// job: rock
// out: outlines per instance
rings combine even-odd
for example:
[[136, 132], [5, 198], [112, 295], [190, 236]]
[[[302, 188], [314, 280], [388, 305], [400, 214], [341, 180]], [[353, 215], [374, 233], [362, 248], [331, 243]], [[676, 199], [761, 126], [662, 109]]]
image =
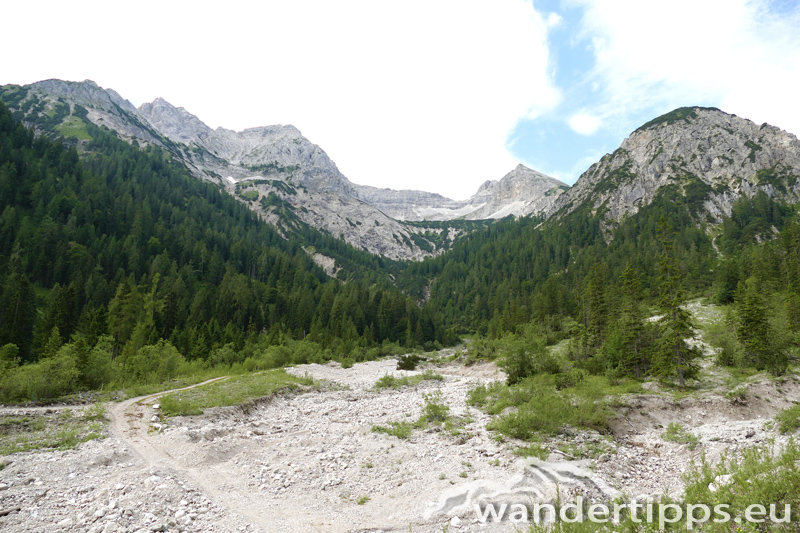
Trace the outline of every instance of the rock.
[[642, 388], [648, 391], [653, 392], [660, 392], [661, 388], [659, 384], [658, 383], [654, 381], [649, 381], [651, 382], [645, 382], [641, 384]]
[[453, 516], [450, 520], [450, 527], [456, 528], [460, 528], [462, 524], [462, 520], [457, 516]]
[[794, 183], [784, 189], [766, 183], [756, 174], [766, 169], [776, 174], [800, 175], [800, 144], [796, 136], [773, 126], [756, 124], [749, 120], [714, 109], [700, 108], [684, 108], [656, 119], [634, 131], [614, 153], [605, 156], [583, 173], [571, 189], [558, 197], [552, 208], [553, 213], [562, 207], [567, 213], [588, 201], [593, 210], [603, 206], [606, 229], [652, 202], [662, 187], [682, 183], [686, 176], [696, 176], [698, 190], [703, 189], [701, 214], [717, 221], [730, 214], [734, 201], [743, 196], [753, 196], [757, 189], [763, 189], [774, 198], [795, 203], [800, 191], [800, 183]]
[[708, 486], [710, 492], [715, 492], [719, 490], [723, 486], [729, 483], [732, 476], [729, 474], [724, 474], [726, 475], [717, 476]]
[[502, 218], [509, 215], [522, 216], [537, 213], [548, 212], [558, 196], [569, 188], [564, 183], [519, 164], [517, 167], [498, 181], [486, 181], [470, 199], [463, 201], [454, 201], [437, 194], [411, 190], [395, 190], [356, 185], [354, 187], [358, 198], [374, 206], [395, 219], [412, 221], [427, 220], [450, 220], [458, 218], [473, 220]]

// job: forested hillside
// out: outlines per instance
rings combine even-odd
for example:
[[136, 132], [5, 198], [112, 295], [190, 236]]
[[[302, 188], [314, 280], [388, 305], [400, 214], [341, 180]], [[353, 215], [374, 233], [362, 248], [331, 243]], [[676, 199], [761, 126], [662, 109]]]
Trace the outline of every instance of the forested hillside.
[[[576, 208], [545, 220], [525, 218], [471, 224], [472, 233], [455, 242], [449, 253], [417, 263], [397, 262], [363, 252], [302, 223], [282, 235], [218, 186], [193, 178], [182, 164], [156, 146], [142, 149], [85, 120], [79, 124], [83, 134], [63, 145], [55, 131], [36, 137], [0, 106], [0, 347], [1, 395], [9, 400], [123, 383], [157, 382], [183, 371], [238, 365], [245, 370], [336, 358], [352, 360], [452, 344], [465, 335], [476, 334], [473, 356], [523, 354], [528, 365], [538, 346], [570, 338], [568, 354], [574, 365], [592, 373], [640, 377], [655, 374], [683, 379], [693, 376], [695, 353], [685, 341], [695, 326], [683, 310], [689, 297], [706, 297], [732, 308], [726, 324], [716, 332], [721, 364], [766, 367], [779, 374], [787, 366], [800, 326], [800, 227], [794, 219], [795, 209], [774, 193], [782, 184], [772, 180], [734, 202], [730, 215], [719, 223], [704, 212], [708, 188], [691, 176], [659, 188], [652, 202], [612, 225], [591, 196]], [[315, 250], [335, 259], [338, 280], [330, 278], [308, 256]], [[510, 374], [529, 375], [534, 370], [509, 365]], [[667, 317], [658, 323], [646, 319], [653, 313]], [[679, 354], [675, 362], [665, 356], [671, 348]]]
[[[663, 365], [664, 346], [672, 335], [673, 346], [694, 335], [695, 325], [682, 309], [690, 298], [703, 297], [720, 304], [732, 304], [729, 316], [714, 332], [716, 342], [722, 349], [720, 364], [768, 369], [780, 374], [789, 362], [792, 347], [797, 347], [800, 324], [800, 229], [793, 207], [772, 199], [763, 191], [735, 201], [731, 216], [718, 225], [710, 225], [700, 216], [691, 196], [683, 195], [674, 187], [664, 187], [652, 203], [611, 230], [602, 228], [602, 212], [592, 212], [585, 206], [564, 217], [546, 220], [508, 219], [470, 235], [443, 256], [411, 265], [400, 282], [417, 291], [428, 280], [433, 280], [427, 306], [460, 333], [474, 332], [502, 342], [485, 345], [483, 355], [513, 354], [515, 348], [533, 358], [538, 340], [551, 344], [569, 338], [569, 356], [577, 366], [594, 373], [641, 377], [659, 373], [667, 377], [677, 377], [676, 369], [685, 363]], [[646, 320], [651, 315], [667, 316], [667, 323]], [[686, 363], [687, 377], [693, 365]], [[546, 372], [560, 372], [555, 366]]]
[[[387, 283], [359, 283], [358, 270], [376, 272], [384, 260], [343, 250], [340, 255], [353, 263], [354, 279], [345, 284], [327, 277], [301, 248], [301, 243], [331, 248], [339, 246], [332, 238], [308, 233], [308, 243], [284, 239], [248, 209], [215, 186], [195, 179], [158, 148], [139, 149], [92, 125], [86, 124], [90, 139], [78, 150], [34, 133], [12, 120], [7, 108], [0, 103], [0, 283], [1, 289], [0, 342], [6, 397], [21, 396], [31, 380], [51, 383], [59, 393], [83, 386], [97, 387], [114, 380], [144, 381], [168, 377], [184, 359], [210, 364], [242, 362], [256, 350], [304, 338], [309, 347], [301, 357], [365, 356], [367, 349], [396, 344], [415, 346], [446, 340], [431, 315]], [[275, 366], [294, 361], [291, 352], [258, 364]], [[19, 362], [31, 373], [16, 379]], [[160, 368], [171, 358], [170, 369]]]

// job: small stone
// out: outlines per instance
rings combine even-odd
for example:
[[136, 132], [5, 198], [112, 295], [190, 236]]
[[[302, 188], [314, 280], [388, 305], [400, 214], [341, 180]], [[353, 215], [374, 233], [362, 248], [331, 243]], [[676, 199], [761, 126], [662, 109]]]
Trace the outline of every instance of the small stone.
[[457, 516], [453, 516], [450, 521], [450, 526], [456, 528], [460, 528], [462, 524], [462, 523], [461, 519]]

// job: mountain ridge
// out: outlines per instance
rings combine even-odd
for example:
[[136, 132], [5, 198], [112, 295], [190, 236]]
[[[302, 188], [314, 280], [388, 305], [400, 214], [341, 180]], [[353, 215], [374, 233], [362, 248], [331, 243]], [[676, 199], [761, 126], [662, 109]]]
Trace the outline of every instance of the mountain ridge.
[[[397, 192], [353, 184], [342, 173], [322, 148], [310, 141], [294, 125], [277, 125], [249, 128], [238, 132], [221, 127], [212, 129], [185, 108], [177, 107], [160, 97], [136, 107], [113, 90], [103, 88], [91, 80], [80, 82], [47, 80], [26, 86], [6, 86], [3, 94], [12, 93], [11, 107], [17, 106], [17, 112], [32, 102], [37, 113], [26, 111], [23, 116], [38, 127], [47, 119], [41, 115], [64, 104], [68, 105], [67, 121], [74, 113], [82, 114], [94, 124], [107, 127], [126, 140], [161, 146], [183, 162], [196, 177], [216, 183], [245, 202], [265, 220], [289, 232], [304, 224], [318, 228], [358, 248], [394, 259], [418, 260], [444, 251], [463, 230], [455, 227], [445, 232], [440, 228], [409, 225], [406, 221], [500, 218], [511, 215], [522, 216], [547, 209], [554, 198], [536, 198], [540, 190], [564, 187], [560, 182], [532, 188], [534, 192], [523, 192], [524, 186], [517, 187], [518, 197], [508, 197], [506, 183], [526, 173], [540, 180], [553, 180], [530, 169], [517, 169], [497, 182], [487, 181], [470, 201], [456, 202], [439, 195], [417, 191]], [[406, 206], [412, 198], [422, 199], [422, 215]], [[61, 124], [52, 124], [57, 131]]]
[[650, 204], [663, 187], [676, 187], [696, 204], [696, 211], [706, 216], [709, 222], [720, 223], [723, 217], [730, 216], [733, 203], [742, 196], [752, 197], [761, 189], [772, 197], [791, 203], [800, 201], [800, 142], [795, 135], [768, 124], [757, 125], [751, 121], [713, 108], [685, 107], [655, 118], [631, 133], [612, 154], [607, 154], [583, 173], [569, 191], [556, 200], [553, 213], [562, 217], [583, 206], [593, 211], [602, 211], [607, 226], [612, 226]]

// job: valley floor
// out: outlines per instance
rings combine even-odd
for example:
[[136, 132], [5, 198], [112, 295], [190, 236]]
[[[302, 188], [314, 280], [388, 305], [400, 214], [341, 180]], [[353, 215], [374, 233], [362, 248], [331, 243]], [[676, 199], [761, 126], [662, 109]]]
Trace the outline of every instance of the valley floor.
[[[491, 363], [464, 367], [447, 363], [433, 368], [445, 378], [396, 389], [373, 390], [374, 383], [385, 374], [414, 375], [418, 372], [397, 371], [394, 359], [356, 364], [347, 370], [335, 363], [294, 367], [289, 372], [324, 382], [322, 388], [282, 395], [242, 407], [211, 409], [201, 416], [171, 418], [161, 431], [155, 430], [158, 395], [128, 400], [111, 406], [107, 438], [85, 442], [73, 450], [11, 454], [0, 474], [0, 510], [17, 509], [0, 518], [0, 529], [10, 532], [125, 531], [269, 532], [316, 531], [514, 531], [518, 524], [479, 522], [474, 505], [481, 502], [525, 503], [555, 500], [557, 486], [562, 500], [581, 494], [600, 502], [620, 495], [657, 497], [665, 492], [677, 496], [682, 492], [682, 475], [690, 462], [704, 453], [713, 460], [724, 450], [730, 452], [775, 438], [778, 443], [786, 441], [765, 423], [781, 408], [800, 398], [800, 383], [794, 377], [781, 382], [755, 378], [747, 386], [747, 401], [734, 403], [711, 388], [677, 400], [674, 394], [658, 392], [626, 398], [619, 406], [612, 439], [593, 432], [567, 431], [549, 444], [553, 451], [547, 461], [520, 458], [511, 452], [520, 443], [498, 442], [485, 427], [490, 417], [464, 403], [468, 392], [474, 385], [505, 378]], [[430, 429], [415, 429], [408, 440], [372, 431], [373, 426], [419, 418], [427, 394], [439, 389], [454, 415], [469, 417], [457, 435]], [[661, 438], [669, 422], [680, 422], [699, 439], [695, 449]], [[576, 448], [598, 450], [594, 459], [577, 459], [569, 451]], [[4, 415], [23, 410], [4, 407]]]

